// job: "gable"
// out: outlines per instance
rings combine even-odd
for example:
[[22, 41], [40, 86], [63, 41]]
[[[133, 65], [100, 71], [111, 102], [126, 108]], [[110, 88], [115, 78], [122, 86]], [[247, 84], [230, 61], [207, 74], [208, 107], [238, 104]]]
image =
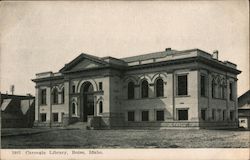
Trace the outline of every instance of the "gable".
[[76, 70], [87, 69], [100, 67], [104, 66], [96, 62], [90, 61], [92, 60], [85, 59], [81, 61], [71, 68], [70, 70], [75, 71]]
[[69, 63], [64, 66], [60, 71], [61, 72], [68, 72], [81, 70], [94, 68], [98, 68], [103, 67], [108, 65], [108, 63], [104, 61], [97, 57], [88, 55], [86, 54], [82, 54], [80, 55]]

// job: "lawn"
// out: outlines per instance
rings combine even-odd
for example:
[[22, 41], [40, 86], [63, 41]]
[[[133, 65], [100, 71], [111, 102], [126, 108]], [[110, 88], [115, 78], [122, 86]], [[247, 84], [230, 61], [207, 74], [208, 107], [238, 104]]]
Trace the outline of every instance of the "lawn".
[[[1, 142], [2, 148], [84, 148], [152, 148], [249, 148], [250, 143], [249, 141], [250, 135], [250, 131], [228, 130], [91, 130], [69, 129], [47, 129], [46, 131], [40, 130], [29, 129], [20, 133], [22, 134], [4, 134], [3, 135], [4, 131], [2, 131], [2, 137]], [[17, 133], [19, 132], [14, 130], [10, 132]]]

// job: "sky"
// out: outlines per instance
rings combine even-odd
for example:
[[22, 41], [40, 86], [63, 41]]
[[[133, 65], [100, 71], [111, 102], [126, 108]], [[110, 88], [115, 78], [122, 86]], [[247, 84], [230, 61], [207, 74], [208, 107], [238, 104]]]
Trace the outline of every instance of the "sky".
[[136, 1], [131, 1], [127, 2], [123, 1], [97, 1], [93, 2], [87, 1], [83, 2], [79, 1], [52, 1], [34, 2], [30, 1], [22, 2], [0, 2], [0, 91], [4, 93], [10, 92], [10, 85], [15, 84], [15, 94], [25, 94], [30, 93], [34, 95], [35, 91], [35, 84], [30, 80], [35, 78], [36, 73], [48, 71], [58, 72], [64, 65], [72, 60], [81, 53], [86, 53], [101, 57], [106, 56], [112, 56], [118, 58], [161, 51], [168, 47], [177, 50], [182, 50], [198, 48], [207, 52], [212, 53], [214, 49], [219, 51], [219, 60], [227, 60], [237, 64], [237, 68], [243, 72], [238, 77], [238, 95], [242, 94], [249, 89], [249, 6], [248, 1], [240, 0], [230, 1]]

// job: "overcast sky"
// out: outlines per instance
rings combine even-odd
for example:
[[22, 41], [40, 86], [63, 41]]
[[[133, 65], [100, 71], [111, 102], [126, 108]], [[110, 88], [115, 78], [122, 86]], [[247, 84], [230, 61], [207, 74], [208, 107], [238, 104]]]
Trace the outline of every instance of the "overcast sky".
[[0, 48], [0, 91], [5, 92], [9, 90], [11, 84], [15, 84], [15, 94], [35, 93], [34, 83], [30, 80], [35, 78], [35, 74], [40, 72], [51, 71], [56, 72], [60, 69], [67, 63], [83, 52], [99, 56], [112, 56], [117, 58], [160, 51], [170, 47], [177, 50], [182, 50], [196, 48], [201, 49], [210, 53], [214, 50], [219, 50], [219, 60], [227, 60], [237, 64], [242, 73], [238, 77], [238, 94], [240, 95], [249, 89], [249, 10], [247, 1], [236, 0], [238, 1], [223, 1], [217, 2], [195, 1], [179, 2], [181, 1], [163, 2], [158, 1], [152, 2], [148, 1], [140, 2], [126, 2], [122, 1], [118, 2], [81, 2], [77, 1], [69, 2], [1, 2], [0, 15]]

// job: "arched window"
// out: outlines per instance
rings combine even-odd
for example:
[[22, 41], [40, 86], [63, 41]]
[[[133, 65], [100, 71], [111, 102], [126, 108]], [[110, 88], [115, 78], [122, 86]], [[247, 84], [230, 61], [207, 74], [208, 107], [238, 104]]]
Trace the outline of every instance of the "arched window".
[[164, 95], [164, 87], [163, 80], [162, 79], [158, 79], [156, 82], [156, 97], [163, 97]]
[[64, 103], [64, 99], [65, 93], [64, 92], [64, 88], [63, 88], [61, 93], [61, 97], [62, 103]]
[[134, 99], [134, 83], [133, 82], [129, 82], [128, 85], [128, 99]]
[[141, 97], [143, 98], [147, 98], [148, 96], [148, 82], [145, 80], [143, 80], [141, 84]]
[[58, 90], [56, 89], [54, 89], [52, 93], [52, 100], [53, 104], [58, 104]]
[[103, 113], [103, 102], [101, 100], [99, 103], [99, 113]]
[[72, 115], [75, 115], [76, 113], [76, 107], [75, 103], [72, 103]]

